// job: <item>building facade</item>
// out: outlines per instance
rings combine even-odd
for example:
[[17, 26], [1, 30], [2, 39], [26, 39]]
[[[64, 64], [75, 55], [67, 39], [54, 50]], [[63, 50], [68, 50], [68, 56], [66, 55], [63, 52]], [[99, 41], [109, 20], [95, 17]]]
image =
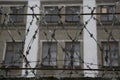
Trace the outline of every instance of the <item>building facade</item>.
[[[27, 1], [23, 0], [21, 1], [19, 0], [18, 2], [14, 1], [9, 1], [11, 0], [6, 1], [0, 0], [0, 47], [1, 45], [0, 50], [0, 61], [1, 65], [0, 66], [3, 67], [7, 68], [8, 67], [13, 67], [17, 68], [22, 67], [22, 65], [21, 61], [23, 61], [22, 59], [22, 55], [24, 44], [25, 33], [26, 21], [26, 16], [18, 15], [8, 15], [11, 14], [22, 14], [26, 13], [27, 10], [28, 9], [23, 6], [26, 5], [27, 5]], [[18, 75], [20, 76], [21, 75], [21, 71], [20, 70], [14, 71], [10, 70], [6, 71], [1, 70], [1, 75], [10, 75], [8, 76]]]
[[119, 80], [120, 72], [120, 61], [119, 57], [120, 53], [120, 36], [119, 38], [120, 28], [119, 16], [120, 10], [119, 11], [120, 5], [119, 1], [109, 0], [92, 0], [88, 1], [78, 0], [39, 0], [32, 1], [28, 0], [20, 0], [16, 1], [12, 0], [8, 0], [6, 1], [0, 0], [0, 58], [1, 67], [0, 72], [1, 77], [30, 77], [50, 79], [82, 79], [90, 77], [94, 77], [94, 79], [106, 79]]

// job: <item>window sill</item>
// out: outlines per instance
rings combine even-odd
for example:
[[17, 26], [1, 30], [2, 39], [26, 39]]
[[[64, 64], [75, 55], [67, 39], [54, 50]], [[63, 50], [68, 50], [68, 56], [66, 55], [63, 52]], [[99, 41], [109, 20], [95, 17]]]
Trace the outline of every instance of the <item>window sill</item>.
[[68, 28], [66, 29], [71, 28], [78, 28], [76, 29], [81, 28], [82, 28], [83, 24], [79, 23], [60, 23], [62, 24], [58, 23], [54, 24], [50, 23], [52, 24], [43, 24], [39, 26], [42, 28], [49, 28], [47, 27], [51, 28], [55, 27], [56, 28], [64, 28], [62, 29]]
[[10, 68], [20, 68], [20, 66], [18, 65], [6, 65], [3, 67]]
[[[102, 21], [100, 22], [104, 25], [112, 25], [113, 23], [113, 21]], [[120, 25], [120, 22], [116, 21], [115, 20], [114, 25]], [[97, 25], [100, 25], [100, 23], [97, 23]]]
[[40, 67], [44, 69], [50, 69], [57, 68], [57, 66], [53, 66], [47, 65], [41, 65]]
[[65, 23], [79, 23], [81, 21], [65, 21]]
[[113, 70], [120, 70], [120, 66], [103, 66], [102, 69]]
[[65, 66], [62, 68], [69, 69], [81, 69], [81, 66], [72, 66], [74, 67], [70, 66]]
[[3, 30], [8, 29], [17, 29], [15, 28], [20, 29], [25, 29], [26, 27], [26, 25], [22, 23], [22, 24], [13, 25], [11, 24], [6, 25], [2, 24], [0, 24], [0, 29], [5, 29]]

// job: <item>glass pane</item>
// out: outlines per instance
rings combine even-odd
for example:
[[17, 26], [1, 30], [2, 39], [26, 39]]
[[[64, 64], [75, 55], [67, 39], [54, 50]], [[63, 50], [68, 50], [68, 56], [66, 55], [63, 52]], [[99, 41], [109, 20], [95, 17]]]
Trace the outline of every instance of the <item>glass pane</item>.
[[66, 16], [66, 21], [72, 21], [72, 15], [68, 15], [70, 16]]
[[50, 66], [55, 66], [56, 64], [56, 50], [57, 52], [56, 47], [57, 47], [56, 43], [46, 42], [44, 43], [43, 44], [43, 62], [42, 60], [43, 65]]
[[53, 57], [53, 54], [50, 60], [50, 62], [51, 66], [55, 66], [56, 64], [56, 56]]
[[104, 49], [103, 54], [103, 58], [104, 66], [109, 66], [110, 64], [110, 56], [109, 45], [106, 43], [104, 43], [103, 46], [103, 51]]
[[101, 20], [104, 21], [108, 21], [108, 15], [101, 15]]
[[[21, 6], [15, 6], [11, 7], [11, 12], [14, 14], [23, 14], [24, 12], [24, 8]], [[12, 15], [11, 18], [12, 21], [15, 22], [22, 22], [23, 20], [23, 16], [21, 15]]]
[[108, 15], [110, 21], [113, 21], [114, 16], [112, 15]]
[[21, 14], [24, 13], [24, 9], [23, 6], [18, 6], [16, 9], [19, 11], [17, 12]]
[[15, 65], [19, 65], [20, 58], [20, 54], [22, 53], [20, 53], [22, 49], [22, 44], [18, 43], [15, 45], [14, 51], [15, 49], [14, 54], [14, 63]]
[[104, 58], [103, 62], [104, 60], [104, 66], [118, 66], [118, 43], [114, 42], [111, 42], [107, 43], [107, 42], [103, 44], [104, 53], [103, 54], [103, 60]]
[[[101, 12], [104, 13], [115, 13], [115, 7], [113, 6], [104, 6], [102, 7], [101, 8]], [[112, 21], [114, 16], [111, 14], [107, 14], [109, 15], [101, 15], [101, 20], [104, 21]]]
[[[11, 8], [11, 13], [14, 14], [18, 13], [17, 12], [17, 11], [16, 7], [11, 7], [10, 10]], [[16, 16], [18, 15], [11, 15], [10, 18], [13, 22], [16, 22], [17, 17]]]
[[107, 8], [105, 7], [102, 8], [102, 13], [107, 13]]
[[56, 53], [57, 51], [56, 47], [57, 47], [56, 43], [52, 43], [50, 47], [51, 47], [51, 65], [55, 66], [56, 64]]
[[[101, 13], [108, 13], [108, 7], [106, 6], [102, 7], [101, 8]], [[101, 21], [108, 21], [108, 15], [102, 14], [101, 17]]]
[[14, 65], [17, 65], [15, 66], [19, 65], [20, 59], [20, 54], [17, 52], [19, 51], [15, 52], [13, 60]]
[[79, 52], [77, 51], [75, 51], [74, 56], [74, 64], [75, 66], [79, 66], [80, 65], [79, 61], [80, 63], [79, 56]]
[[51, 16], [51, 22], [58, 22], [59, 20], [59, 16]]
[[18, 21], [16, 19], [16, 16], [12, 16], [11, 14], [10, 19], [10, 21], [14, 22]]
[[111, 52], [111, 62], [112, 66], [118, 66], [118, 44], [116, 43], [112, 43]]
[[7, 43], [7, 51], [10, 50], [8, 51], [12, 51], [14, 47], [14, 45], [13, 44]]
[[18, 17], [17, 15], [17, 20], [18, 22], [22, 22], [23, 20], [23, 16], [19, 15]]
[[45, 16], [44, 18], [46, 22], [50, 22], [50, 20], [51, 16]]
[[106, 51], [105, 49], [103, 56], [104, 62], [104, 66], [109, 66], [110, 64], [110, 54], [107, 49]]
[[46, 60], [49, 58], [48, 53], [48, 44], [47, 43], [43, 43], [43, 51], [42, 58], [43, 64], [47, 64], [45, 63], [49, 61]]
[[79, 55], [80, 57], [80, 43], [77, 43], [77, 42], [73, 45], [75, 46], [74, 59], [75, 62], [74, 63], [75, 66], [79, 66], [80, 64]]
[[73, 16], [73, 21], [79, 21], [79, 20], [78, 16]]
[[19, 66], [20, 65], [19, 61], [20, 63], [20, 53], [21, 55], [20, 51], [22, 50], [22, 42], [16, 42], [12, 43], [14, 42], [11, 42], [7, 43], [6, 53], [5, 57], [5, 61], [6, 65], [10, 66], [11, 65]]
[[45, 10], [46, 14], [50, 14], [50, 15], [46, 15], [45, 17], [45, 21], [48, 22], [58, 22], [59, 18], [59, 16], [57, 15], [51, 15], [53, 14], [58, 14], [59, 13], [58, 8], [59, 7], [54, 6], [52, 7], [45, 7]]
[[[79, 66], [80, 65], [79, 61], [79, 57], [80, 45], [78, 42], [72, 43], [74, 42], [66, 42], [66, 50], [67, 50], [65, 59], [66, 61], [65, 60], [65, 65], [70, 66], [72, 65], [71, 62], [72, 64], [73, 62], [73, 66]], [[72, 58], [73, 56], [73, 60]]]
[[[66, 14], [76, 14], [80, 13], [80, 7], [78, 6], [68, 6], [70, 7], [66, 7]], [[76, 21], [74, 22], [79, 21], [80, 21], [77, 15], [66, 15], [66, 21]]]
[[5, 57], [5, 64], [9, 66], [9, 64], [10, 66], [12, 62], [12, 58], [13, 52], [7, 51]]
[[113, 6], [108, 7], [109, 10], [107, 11], [110, 13], [115, 13], [115, 7]]
[[66, 52], [65, 61], [65, 65], [68, 66], [70, 65], [71, 60], [70, 56], [71, 58], [71, 55], [69, 51]]

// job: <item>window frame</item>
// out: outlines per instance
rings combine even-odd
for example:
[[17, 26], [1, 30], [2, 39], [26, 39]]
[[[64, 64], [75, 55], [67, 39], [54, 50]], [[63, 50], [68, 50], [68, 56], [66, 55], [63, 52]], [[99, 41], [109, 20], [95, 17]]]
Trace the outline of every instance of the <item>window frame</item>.
[[[119, 60], [120, 60], [118, 56], [119, 56], [119, 42], [115, 42], [115, 41], [109, 41], [108, 43], [107, 41], [103, 41], [101, 42], [101, 46], [102, 46], [103, 50], [102, 50], [102, 53], [101, 56], [102, 56], [102, 65], [103, 65], [103, 67], [109, 67], [110, 68], [110, 67], [113, 67], [116, 68], [120, 66]], [[106, 49], [104, 47], [109, 48], [110, 49], [110, 55], [106, 56], [106, 58], [109, 57], [110, 59], [109, 60], [112, 61], [112, 59], [115, 59], [115, 57], [114, 58], [112, 58], [114, 56], [112, 55], [113, 53], [112, 53], [113, 46], [117, 46], [117, 49], [115, 47], [117, 53], [116, 54], [117, 55], [117, 59], [116, 60], [117, 60], [117, 65], [114, 65], [113, 63], [109, 62], [107, 63], [107, 62], [105, 62], [105, 54], [104, 51], [106, 51], [104, 49]], [[112, 45], [112, 48], [111, 45]], [[106, 45], [108, 45], [106, 46]], [[108, 47], [107, 46], [108, 46]], [[110, 63], [110, 64], [109, 64]], [[117, 66], [118, 65], [118, 66]]]
[[[78, 14], [76, 12], [74, 12], [72, 10], [70, 11], [70, 8], [75, 8], [75, 10], [78, 10], [79, 9], [79, 14], [80, 14], [81, 10], [80, 6], [67, 6], [65, 7], [65, 13], [66, 13], [65, 20], [66, 23], [71, 23], [72, 22], [72, 23], [77, 23], [77, 22], [80, 22], [80, 17], [78, 15], [75, 15], [75, 14]], [[74, 20], [75, 17], [77, 17], [78, 20]], [[70, 17], [72, 20], [69, 20], [68, 17]], [[67, 12], [70, 11], [69, 13]], [[77, 7], [78, 9], [76, 9]], [[67, 11], [67, 10], [69, 10]], [[68, 14], [68, 15], [67, 14]], [[71, 14], [72, 14], [72, 15]]]
[[[20, 49], [23, 52], [23, 47], [24, 45], [23, 45], [23, 42], [6, 42], [6, 49], [5, 49], [5, 55], [4, 55], [4, 64], [5, 64], [5, 66], [7, 66], [7, 67], [20, 67], [22, 65], [22, 63], [19, 63], [23, 61], [20, 58], [22, 57], [22, 55], [16, 53], [16, 49]], [[8, 56], [7, 55], [11, 55], [12, 56], [12, 60], [10, 58], [11, 62], [13, 64], [7, 63], [8, 62], [8, 60], [6, 61], [6, 59], [8, 59]], [[20, 59], [18, 62], [15, 63], [16, 59]], [[17, 58], [15, 58], [16, 57], [16, 55], [18, 56], [19, 55], [19, 58], [17, 57]], [[18, 47], [15, 46], [18, 46]], [[13, 46], [11, 47], [11, 46]], [[10, 49], [10, 48], [12, 48]], [[11, 49], [13, 49], [11, 50]], [[19, 48], [18, 47], [19, 47]], [[21, 49], [20, 48], [21, 48]], [[10, 52], [11, 52], [11, 53]], [[10, 53], [10, 54], [9, 53]], [[15, 60], [15, 61], [14, 60]]]
[[[65, 68], [76, 68], [80, 69], [81, 67], [80, 58], [79, 57], [81, 54], [80, 53], [80, 42], [65, 42], [65, 52], [64, 65]], [[65, 64], [69, 62], [65, 62], [67, 61], [67, 57], [69, 56], [65, 56], [69, 54], [67, 54], [67, 50], [66, 47], [72, 45], [73, 44], [74, 45], [79, 44], [76, 46], [79, 46], [78, 48], [79, 50], [79, 56], [77, 56], [78, 58], [78, 61], [76, 62], [79, 62], [79, 65], [76, 65], [74, 61], [73, 64], [72, 66], [70, 65]], [[76, 57], [75, 58], [74, 53], [72, 57], [71, 54], [69, 57], [71, 56], [71, 57], [76, 59]], [[69, 59], [70, 61], [71, 64], [71, 58]], [[69, 50], [68, 51], [69, 53]]]
[[[24, 11], [20, 11], [20, 13], [19, 14], [26, 14], [27, 12], [27, 7], [25, 7], [23, 6], [28, 4], [27, 1], [19, 2], [20, 3], [12, 2], [10, 5], [8, 1], [7, 3], [3, 1], [5, 3], [1, 4], [1, 5], [3, 9], [2, 11], [5, 13], [9, 14], [11, 15], [9, 15], [5, 18], [4, 19], [5, 15], [1, 15], [1, 21], [0, 21], [2, 25], [4, 23], [9, 25], [9, 27], [13, 27], [14, 25], [14, 28], [16, 24], [17, 27], [24, 27], [26, 24], [26, 16], [22, 15], [21, 15], [16, 14], [18, 15], [13, 15], [17, 13], [12, 13], [11, 8], [12, 7], [20, 7], [24, 9], [20, 9]], [[11, 16], [18, 16], [18, 20], [16, 21], [15, 19], [14, 22], [12, 21]], [[23, 18], [20, 18], [20, 22], [19, 20], [19, 16]]]
[[[113, 22], [114, 16], [115, 15], [112, 15], [116, 12], [116, 8], [115, 5], [100, 5], [100, 13], [102, 13], [102, 15], [100, 15], [100, 18], [101, 22]], [[102, 9], [106, 9], [106, 12], [103, 12]], [[108, 15], [107, 13], [114, 13]], [[112, 16], [112, 19], [110, 19], [111, 17], [109, 16]], [[103, 17], [107, 19], [106, 20], [104, 19], [103, 18]], [[112, 12], [109, 11], [112, 9]], [[113, 12], [113, 11], [114, 11], [115, 12]]]
[[[58, 54], [57, 49], [57, 42], [42, 42], [42, 58], [41, 66], [43, 67], [52, 68], [56, 68], [57, 66], [57, 52]], [[45, 63], [43, 60], [45, 56], [46, 57], [47, 56], [43, 55], [44, 53], [45, 55], [44, 50], [45, 45], [47, 45], [47, 47], [51, 47], [51, 46], [55, 45], [55, 50], [56, 52], [54, 58], [55, 56], [55, 62], [51, 60], [53, 59], [49, 57], [51, 56], [48, 56], [48, 54], [46, 53], [48, 57], [50, 59], [46, 59]], [[45, 47], [45, 51], [47, 51], [48, 53], [48, 51]], [[47, 63], [46, 65], [46, 61], [48, 61]], [[52, 64], [55, 63], [54, 65]], [[49, 48], [49, 49], [50, 49], [51, 48]], [[51, 53], [50, 52], [50, 54], [51, 54]]]
[[[44, 6], [44, 10], [46, 14], [45, 14], [44, 19], [46, 23], [49, 23], [50, 24], [50, 23], [55, 23], [55, 24], [59, 22], [60, 19], [59, 13], [61, 13], [59, 12], [59, 7], [58, 6]], [[46, 20], [47, 16], [49, 20]], [[55, 16], [57, 20], [54, 20]], [[53, 8], [53, 11], [52, 11], [52, 8]], [[52, 14], [55, 14], [55, 15], [52, 15]], [[47, 12], [47, 11], [49, 11]], [[46, 10], [47, 9], [47, 10]], [[50, 9], [51, 9], [51, 10]], [[56, 10], [56, 11], [55, 10]], [[55, 11], [55, 12], [54, 11]]]
[[[17, 15], [17, 14], [24, 14], [25, 13], [25, 9], [23, 5], [16, 6], [16, 5], [11, 5], [9, 8], [10, 8], [11, 14], [16, 14], [16, 15], [10, 15], [10, 20], [9, 23], [11, 23], [11, 20], [12, 20], [12, 22], [14, 22], [14, 23], [23, 23], [24, 22], [24, 15]], [[22, 19], [19, 19], [20, 17], [22, 17]], [[20, 8], [20, 9], [17, 9], [17, 8]], [[11, 18], [14, 17], [14, 19]], [[19, 13], [20, 11], [21, 13]], [[12, 10], [12, 9], [14, 9]], [[14, 19], [16, 19], [14, 20]], [[22, 10], [22, 11], [21, 11]], [[13, 11], [13, 12], [12, 11]], [[15, 12], [14, 12], [15, 11]]]

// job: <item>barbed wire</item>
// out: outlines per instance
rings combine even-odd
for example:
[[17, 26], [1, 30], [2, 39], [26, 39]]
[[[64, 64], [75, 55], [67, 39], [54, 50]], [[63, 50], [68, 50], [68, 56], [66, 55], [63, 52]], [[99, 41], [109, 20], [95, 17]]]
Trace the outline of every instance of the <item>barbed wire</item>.
[[[119, 15], [120, 13], [94, 13], [94, 10], [96, 10], [96, 8], [95, 6], [92, 10], [92, 8], [88, 6], [84, 6], [82, 7], [86, 7], [91, 10], [91, 13], [81, 14], [83, 13], [75, 14], [59, 14], [60, 19], [59, 20], [59, 24], [61, 24], [61, 26], [64, 30], [67, 36], [66, 37], [72, 41], [70, 42], [77, 42], [79, 40], [78, 37], [81, 37], [83, 30], [86, 30], [89, 34], [91, 38], [95, 41], [101, 53], [103, 52], [103, 48], [102, 48], [100, 43], [95, 38], [92, 33], [92, 32], [89, 31], [86, 26], [87, 26], [87, 24], [91, 21], [89, 20], [93, 19], [98, 22], [103, 29], [103, 30], [107, 35], [108, 33], [108, 37], [106, 39], [108, 43], [108, 45], [111, 40], [117, 42], [116, 38], [115, 38], [113, 33], [115, 22], [117, 18], [116, 15]], [[66, 54], [66, 50], [62, 44], [60, 44], [56, 37], [56, 34], [57, 28], [54, 28], [50, 31], [52, 31], [52, 34], [49, 30], [51, 29], [46, 25], [49, 25], [45, 22], [44, 17], [47, 15], [59, 15], [57, 14], [35, 14], [34, 9], [37, 8], [41, 9], [36, 5], [31, 7], [29, 6], [25, 6], [23, 7], [27, 7], [31, 9], [32, 13], [33, 14], [9, 14], [2, 12], [0, 12], [0, 15], [3, 15], [4, 16], [3, 23], [6, 28], [8, 28], [9, 27], [7, 23], [5, 22], [8, 20], [10, 20], [11, 25], [15, 27], [17, 34], [18, 32], [19, 36], [21, 36], [21, 32], [16, 27], [17, 27], [12, 20], [13, 19], [9, 19], [8, 16], [13, 15], [32, 15], [32, 18], [29, 24], [29, 28], [28, 26], [25, 36], [26, 37], [29, 34], [30, 28], [34, 20], [35, 19], [40, 22], [44, 22], [47, 27], [47, 32], [43, 32], [45, 37], [46, 37], [47, 42], [50, 41], [48, 42], [56, 41], [61, 48], [61, 49], [68, 57], [68, 54]], [[81, 15], [91, 15], [91, 17], [84, 23], [82, 23], [82, 28], [79, 28], [79, 24], [81, 23], [77, 23], [78, 27], [78, 29], [81, 31], [76, 31], [76, 34], [74, 35], [74, 39], [65, 28], [64, 24], [61, 19], [61, 15], [77, 15], [79, 19]], [[31, 70], [34, 75], [36, 75], [36, 73], [34, 73], [34, 71], [35, 69], [39, 69], [39, 66], [38, 68], [31, 68], [31, 67], [30, 63], [35, 63], [33, 62], [41, 63], [41, 61], [30, 61], [27, 59], [27, 55], [31, 54], [29, 53], [31, 49], [31, 47], [35, 39], [39, 29], [41, 30], [42, 29], [41, 26], [43, 25], [39, 24], [42, 25], [36, 29], [34, 34], [33, 35], [33, 36], [30, 41], [28, 47], [27, 45], [26, 54], [25, 56], [22, 51], [21, 53], [20, 51], [20, 54], [22, 54], [25, 61], [26, 62], [19, 62], [22, 63], [26, 63], [26, 68], [22, 68], [25, 69], [33, 69]], [[105, 28], [104, 24], [95, 17], [92, 15], [107, 15], [105, 14], [112, 15], [114, 16], [113, 21], [111, 24], [110, 32], [107, 28]], [[85, 63], [83, 59], [82, 59], [80, 55], [76, 55], [79, 56], [80, 62], [81, 63], [86, 64], [86, 65], [90, 71], [91, 70], [93, 69], [88, 65], [95, 65], [100, 67], [104, 67], [103, 66], [102, 64], [97, 64], [86, 62]], [[17, 42], [16, 41], [11, 33], [12, 32], [8, 29], [7, 31], [10, 37], [13, 42]], [[111, 74], [116, 74], [119, 78], [119, 74], [118, 72], [120, 71], [115, 72], [114, 68], [113, 68], [110, 70], [114, 73]], [[104, 76], [107, 71], [106, 67], [104, 70], [103, 68], [103, 73], [102, 76], [103, 74], [102, 78]], [[70, 72], [66, 74], [70, 74], [70, 78], [73, 73], [74, 75], [74, 71], [70, 71]], [[42, 15], [42, 19], [41, 19], [36, 16], [41, 15]], [[60, 60], [56, 59], [55, 62], [60, 61], [66, 61], [64, 60]], [[75, 71], [76, 75], [79, 71]], [[117, 4], [118, 6], [119, 1], [115, 3]], [[49, 40], [48, 34], [50, 35], [50, 39]], [[76, 69], [69, 69], [72, 70], [78, 70]], [[27, 75], [30, 75], [28, 74], [30, 73], [26, 72]], [[0, 7], [0, 11], [4, 11], [1, 9]], [[26, 38], [25, 37], [24, 42], [25, 42]], [[27, 68], [28, 65], [30, 68]], [[58, 10], [61, 11], [62, 7], [61, 9]], [[9, 69], [9, 68], [5, 68], [5, 69]], [[97, 69], [94, 71], [98, 70], [100, 69]], [[65, 72], [64, 70], [62, 73]], [[50, 54], [46, 55], [49, 56], [49, 55]], [[73, 64], [70, 65], [73, 66]], [[11, 68], [11, 69], [15, 69], [13, 68]], [[19, 69], [18, 67], [17, 69]], [[63, 70], [62, 68], [61, 70]], [[84, 68], [83, 70], [85, 70]], [[1, 69], [2, 71], [2, 68]]]

